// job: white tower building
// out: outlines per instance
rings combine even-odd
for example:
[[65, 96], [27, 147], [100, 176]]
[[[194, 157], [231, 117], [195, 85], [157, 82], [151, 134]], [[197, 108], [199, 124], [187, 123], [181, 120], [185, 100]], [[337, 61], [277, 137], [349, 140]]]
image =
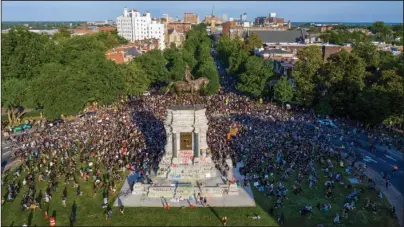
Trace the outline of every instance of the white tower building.
[[164, 24], [160, 23], [154, 20], [153, 21], [149, 12], [147, 12], [142, 15], [135, 9], [129, 10], [125, 7], [122, 16], [117, 17], [116, 22], [118, 34], [124, 38], [132, 42], [137, 40], [141, 40], [154, 38], [159, 40], [159, 47], [161, 50], [165, 49], [165, 34]]

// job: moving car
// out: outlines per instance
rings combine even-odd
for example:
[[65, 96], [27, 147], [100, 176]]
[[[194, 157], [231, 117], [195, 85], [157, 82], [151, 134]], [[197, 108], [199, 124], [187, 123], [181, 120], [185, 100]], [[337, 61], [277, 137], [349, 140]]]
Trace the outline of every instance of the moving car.
[[333, 128], [337, 128], [337, 127], [332, 120], [324, 119], [326, 120], [319, 120], [317, 121], [319, 124], [329, 126]]

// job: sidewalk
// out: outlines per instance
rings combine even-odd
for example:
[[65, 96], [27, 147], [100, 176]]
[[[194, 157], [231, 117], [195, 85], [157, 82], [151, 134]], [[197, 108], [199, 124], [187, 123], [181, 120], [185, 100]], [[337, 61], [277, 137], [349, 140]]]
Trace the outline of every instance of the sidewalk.
[[370, 168], [366, 168], [365, 173], [368, 177], [373, 179], [376, 183], [377, 188], [383, 193], [392, 206], [395, 206], [396, 210], [396, 214], [399, 220], [400, 225], [404, 227], [404, 213], [403, 196], [394, 186], [390, 185], [388, 189], [385, 188], [384, 181], [379, 173]]

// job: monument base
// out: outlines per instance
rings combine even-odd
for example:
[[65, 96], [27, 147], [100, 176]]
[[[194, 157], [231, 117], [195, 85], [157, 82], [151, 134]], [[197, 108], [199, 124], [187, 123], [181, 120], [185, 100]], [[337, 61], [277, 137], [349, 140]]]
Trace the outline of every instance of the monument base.
[[[173, 207], [189, 206], [188, 199], [195, 207], [202, 207], [202, 205], [195, 204], [196, 197], [200, 192], [202, 197], [206, 197], [208, 205], [214, 207], [252, 207], [256, 206], [252, 192], [249, 186], [247, 187], [238, 187], [237, 184], [226, 185], [220, 177], [214, 177], [201, 182], [191, 181], [173, 181], [165, 179], [151, 185], [147, 184], [137, 183], [134, 185], [132, 194], [120, 196], [118, 198], [114, 205], [118, 206], [118, 200], [127, 207], [163, 207], [164, 201]], [[239, 165], [235, 168], [233, 168], [235, 180], [241, 180], [242, 178], [238, 172]], [[126, 181], [120, 192], [124, 192], [130, 189], [128, 180]], [[130, 175], [127, 179], [131, 179]], [[202, 182], [202, 186], [198, 185]]]

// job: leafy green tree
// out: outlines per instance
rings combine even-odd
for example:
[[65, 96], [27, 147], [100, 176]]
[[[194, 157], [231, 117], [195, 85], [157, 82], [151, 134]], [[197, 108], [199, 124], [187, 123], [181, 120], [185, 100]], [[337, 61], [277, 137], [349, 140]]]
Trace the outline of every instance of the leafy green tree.
[[150, 81], [146, 74], [139, 66], [136, 62], [133, 61], [128, 64], [122, 64], [118, 66], [121, 67], [122, 72], [124, 76], [125, 84], [125, 94], [128, 95], [138, 95], [143, 93], [147, 91], [150, 85]]
[[330, 98], [332, 108], [335, 113], [343, 116], [351, 113], [351, 109], [355, 104], [356, 97], [365, 86], [364, 80], [365, 74], [365, 63], [361, 58], [352, 53], [349, 53], [342, 49], [339, 53], [331, 55], [324, 67], [321, 74], [318, 79], [319, 86], [323, 88], [323, 95], [328, 95]]
[[379, 51], [378, 53], [377, 51], [379, 61], [379, 65], [377, 66], [381, 69], [379, 70], [395, 69], [393, 68], [397, 69], [398, 67], [398, 61], [397, 63], [398, 57], [396, 58], [391, 51]]
[[391, 42], [392, 36], [392, 32], [389, 26], [385, 25], [385, 23], [381, 21], [375, 21], [370, 28], [371, 32], [376, 35], [374, 37], [376, 41], [387, 42]]
[[379, 64], [379, 55], [376, 46], [370, 42], [361, 42], [353, 46], [352, 52], [363, 59], [367, 67], [370, 71], [374, 71], [377, 67]]
[[299, 104], [308, 107], [312, 105], [315, 98], [316, 92], [316, 76], [319, 70], [323, 64], [323, 60], [322, 53], [320, 47], [316, 46], [311, 46], [302, 48], [298, 51], [297, 56], [300, 59], [296, 63], [292, 71], [292, 76], [294, 77], [296, 84], [296, 99]]
[[260, 36], [256, 33], [252, 32], [246, 40], [245, 39], [244, 46], [244, 51], [245, 49], [248, 53], [252, 53], [255, 48], [259, 48], [263, 46], [263, 42]]
[[58, 32], [53, 35], [53, 39], [56, 40], [62, 39], [65, 38], [69, 38], [71, 37], [71, 33], [67, 28], [63, 27], [62, 27], [58, 29]]
[[184, 78], [185, 73], [186, 63], [183, 58], [183, 56], [180, 50], [176, 48], [169, 48], [171, 49], [166, 49], [164, 52], [164, 56], [167, 61], [168, 61], [167, 66], [166, 66], [169, 72], [170, 81], [176, 81], [183, 80]]
[[236, 89], [248, 95], [256, 98], [262, 95], [268, 80], [273, 74], [272, 72], [271, 63], [267, 62], [260, 58], [256, 56], [249, 56], [245, 64], [245, 70], [239, 76], [239, 80], [236, 86]]
[[1, 62], [2, 70], [2, 79], [14, 78], [30, 80], [37, 75], [42, 65], [58, 59], [58, 54], [57, 47], [54, 43], [50, 41], [47, 35], [33, 33], [28, 31], [26, 28], [18, 27], [10, 30], [8, 33], [2, 34], [1, 56], [2, 60]]
[[232, 54], [229, 58], [229, 70], [231, 73], [238, 74], [244, 71], [245, 71], [245, 64], [248, 58], [249, 58], [249, 54], [245, 51], [243, 50], [239, 50], [236, 54]]
[[215, 94], [218, 90], [220, 86], [219, 81], [219, 77], [218, 72], [214, 63], [209, 62], [205, 62], [205, 63], [200, 64], [196, 72], [196, 76], [197, 78], [202, 77], [206, 77], [209, 79], [209, 83], [206, 88], [205, 90], [205, 94], [210, 95], [211, 95]]
[[288, 80], [287, 77], [281, 77], [280, 79], [274, 87], [275, 96], [278, 100], [282, 102], [282, 104], [283, 106], [285, 102], [288, 102], [292, 100], [294, 94], [293, 93], [293, 87]]
[[167, 62], [163, 54], [160, 50], [153, 50], [149, 52], [138, 57], [134, 59], [135, 62], [139, 64], [140, 68], [142, 68], [150, 79], [152, 83], [159, 82], [164, 82], [168, 83], [170, 80], [169, 76], [169, 72], [166, 67]]
[[388, 97], [384, 93], [382, 89], [378, 86], [372, 86], [374, 87], [364, 89], [363, 91], [359, 93], [355, 100], [353, 115], [356, 119], [359, 119], [363, 121], [368, 124], [377, 124], [382, 122], [385, 118], [389, 116], [389, 108]]
[[2, 80], [1, 87], [1, 95], [2, 97], [1, 102], [1, 106], [6, 109], [8, 117], [8, 121], [12, 124], [16, 123], [23, 114], [23, 112], [19, 113], [18, 112], [16, 107], [23, 106], [29, 102], [29, 91], [28, 87], [29, 83], [25, 80], [21, 80], [14, 78], [10, 78], [12, 79]]
[[225, 36], [221, 36], [218, 41], [217, 48], [218, 57], [222, 63], [223, 63], [226, 68], [230, 67], [230, 63], [229, 60], [230, 56], [237, 56], [239, 53], [243, 43], [240, 40], [236, 39], [232, 40]]

